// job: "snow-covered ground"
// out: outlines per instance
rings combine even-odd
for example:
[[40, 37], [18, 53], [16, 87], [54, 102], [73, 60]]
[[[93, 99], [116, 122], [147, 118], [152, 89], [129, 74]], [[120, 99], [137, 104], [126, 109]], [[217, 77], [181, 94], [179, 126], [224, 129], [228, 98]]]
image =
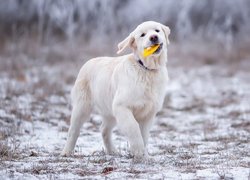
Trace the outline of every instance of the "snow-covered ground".
[[[60, 152], [65, 144], [70, 115], [69, 93], [77, 73], [84, 61], [78, 57], [72, 57], [65, 52], [41, 48], [37, 55], [32, 51], [23, 53], [16, 48], [9, 47], [0, 56], [0, 179], [81, 179], [85, 178], [98, 179], [108, 178], [113, 179], [119, 178], [154, 179], [237, 179], [241, 180], [250, 178], [250, 58], [237, 61], [227, 60], [209, 63], [201, 57], [183, 56], [170, 50], [169, 61], [168, 65], [170, 80], [163, 110], [159, 112], [151, 132], [148, 149], [150, 157], [147, 161], [139, 163], [133, 161], [128, 154], [128, 145], [126, 139], [115, 129], [114, 134], [114, 141], [120, 153], [120, 156], [108, 156], [103, 153], [102, 141], [99, 129], [101, 122], [101, 117], [96, 114], [92, 115], [91, 120], [84, 125], [77, 143], [75, 155], [71, 157], [59, 157]], [[84, 52], [77, 54], [85, 59], [96, 56], [90, 53]]]

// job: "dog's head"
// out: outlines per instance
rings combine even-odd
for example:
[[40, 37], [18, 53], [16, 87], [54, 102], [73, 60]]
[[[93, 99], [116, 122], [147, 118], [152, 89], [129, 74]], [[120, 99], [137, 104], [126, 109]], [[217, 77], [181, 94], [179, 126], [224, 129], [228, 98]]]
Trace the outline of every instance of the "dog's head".
[[[157, 61], [163, 54], [165, 57], [167, 50], [167, 44], [169, 44], [169, 39], [168, 37], [170, 33], [170, 31], [169, 27], [153, 21], [148, 21], [141, 24], [132, 32], [123, 41], [118, 44], [118, 49], [117, 53], [119, 54], [123, 51], [128, 47], [132, 48], [134, 54], [146, 64], [152, 68], [155, 69], [155, 67], [153, 67], [156, 62], [149, 62], [152, 61]], [[157, 44], [159, 46], [155, 52], [149, 56], [144, 58], [143, 53], [144, 49], [145, 49], [152, 46]]]

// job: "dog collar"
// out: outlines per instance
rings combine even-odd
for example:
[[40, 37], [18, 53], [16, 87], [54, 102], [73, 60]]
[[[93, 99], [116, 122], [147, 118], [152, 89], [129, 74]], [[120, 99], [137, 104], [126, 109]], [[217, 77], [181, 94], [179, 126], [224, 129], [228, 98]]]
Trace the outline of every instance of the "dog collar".
[[136, 61], [141, 65], [139, 66], [141, 66], [146, 70], [153, 71], [155, 69], [150, 69], [144, 65], [142, 61], [141, 60], [140, 58], [139, 60]]

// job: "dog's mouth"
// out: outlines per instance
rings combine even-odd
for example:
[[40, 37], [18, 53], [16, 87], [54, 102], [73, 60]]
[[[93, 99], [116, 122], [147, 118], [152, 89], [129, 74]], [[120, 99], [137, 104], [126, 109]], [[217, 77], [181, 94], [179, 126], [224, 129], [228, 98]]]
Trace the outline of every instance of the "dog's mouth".
[[160, 53], [161, 49], [162, 51], [163, 43], [160, 43], [160, 45], [153, 54], [157, 54]]
[[160, 43], [157, 43], [153, 44], [150, 46], [144, 49], [143, 54], [142, 53], [143, 57], [147, 57], [153, 54], [159, 54], [162, 48], [163, 44], [163, 43], [158, 44]]

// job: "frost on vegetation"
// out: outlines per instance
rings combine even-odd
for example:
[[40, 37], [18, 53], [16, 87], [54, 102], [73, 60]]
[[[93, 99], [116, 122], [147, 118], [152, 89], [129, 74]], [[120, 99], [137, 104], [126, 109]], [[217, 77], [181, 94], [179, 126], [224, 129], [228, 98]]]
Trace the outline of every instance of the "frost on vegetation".
[[[70, 39], [75, 39], [77, 34], [82, 35], [87, 39], [99, 39], [110, 40], [111, 38], [115, 40], [120, 40], [121, 34], [126, 35], [138, 24], [146, 20], [155, 20], [161, 22], [170, 26], [172, 30], [172, 36], [177, 39], [182, 40], [190, 37], [197, 38], [197, 36], [204, 38], [206, 36], [208, 41], [215, 39], [225, 43], [226, 48], [230, 48], [234, 44], [236, 39], [240, 39], [244, 41], [247, 34], [250, 28], [249, 18], [250, 14], [249, 8], [250, 4], [248, 0], [240, 0], [236, 2], [233, 0], [205, 0], [197, 2], [196, 0], [183, 0], [179, 1], [171, 0], [158, 0], [153, 3], [149, 0], [137, 0], [115, 1], [111, 0], [75, 1], [60, 0], [22, 1], [13, 0], [11, 1], [5, 1], [1, 3], [0, 12], [0, 21], [8, 28], [18, 31], [18, 24], [22, 23], [28, 26], [33, 24], [42, 38], [49, 38], [54, 30], [60, 32]], [[140, 12], [138, 9], [144, 9]]]

